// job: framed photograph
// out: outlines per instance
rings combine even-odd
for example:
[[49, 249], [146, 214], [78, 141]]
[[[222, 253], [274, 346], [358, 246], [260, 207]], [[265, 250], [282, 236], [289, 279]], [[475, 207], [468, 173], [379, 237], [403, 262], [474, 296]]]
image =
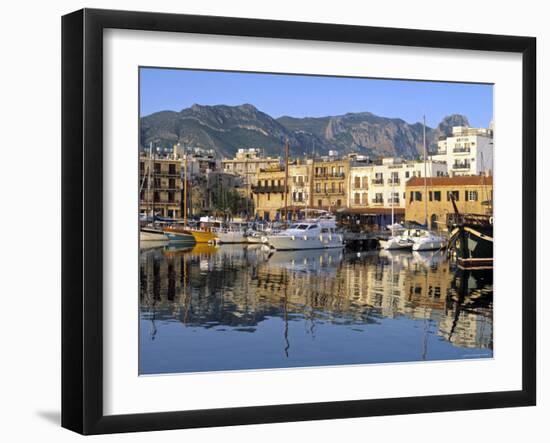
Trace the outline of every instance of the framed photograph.
[[93, 434], [536, 405], [536, 273], [535, 81], [536, 42], [535, 38], [233, 18], [84, 9], [62, 17], [62, 426], [83, 434]]

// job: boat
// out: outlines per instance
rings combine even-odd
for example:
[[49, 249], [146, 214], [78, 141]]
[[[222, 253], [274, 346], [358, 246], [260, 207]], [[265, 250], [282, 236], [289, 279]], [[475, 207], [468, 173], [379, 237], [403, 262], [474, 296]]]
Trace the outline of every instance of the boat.
[[182, 225], [171, 225], [173, 226], [168, 226], [163, 229], [164, 234], [170, 241], [174, 242], [187, 243], [192, 245], [198, 242], [193, 232]]
[[456, 213], [454, 217], [449, 217], [449, 228], [450, 232], [449, 245], [451, 252], [456, 259], [460, 267], [472, 269], [487, 269], [493, 267], [493, 245], [494, 241], [493, 234], [493, 217], [489, 215], [479, 214], [460, 214]]
[[447, 239], [432, 232], [428, 230], [418, 229], [415, 236], [409, 238], [413, 240], [412, 251], [426, 251], [441, 250], [446, 248], [447, 244]]
[[162, 229], [162, 228], [152, 225], [148, 225], [140, 228], [140, 241], [164, 241], [168, 240]]
[[391, 223], [390, 228], [392, 234], [387, 240], [383, 239], [379, 239], [379, 243], [382, 249], [387, 250], [411, 250], [414, 243], [412, 239], [405, 235], [405, 228], [401, 225]]
[[217, 237], [216, 241], [223, 244], [234, 243], [247, 243], [247, 228], [248, 224], [244, 222], [233, 222], [226, 226], [213, 229]]
[[334, 218], [325, 218], [316, 220], [296, 222], [280, 232], [270, 235], [266, 235], [262, 237], [262, 242], [266, 244], [270, 247], [277, 250], [292, 250], [315, 249], [338, 248], [344, 247], [343, 239], [343, 235], [336, 232], [336, 223]]

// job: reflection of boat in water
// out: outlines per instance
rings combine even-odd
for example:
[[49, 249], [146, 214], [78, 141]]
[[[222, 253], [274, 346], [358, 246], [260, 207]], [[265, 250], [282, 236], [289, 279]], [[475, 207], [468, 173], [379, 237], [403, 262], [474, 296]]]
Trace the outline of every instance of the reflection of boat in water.
[[183, 255], [187, 254], [194, 255], [212, 254], [217, 252], [218, 248], [214, 245], [203, 243], [198, 243], [194, 245], [184, 245], [176, 243], [170, 243], [163, 248], [163, 255], [171, 257]]
[[447, 242], [445, 238], [427, 230], [417, 230], [416, 235], [410, 238], [413, 240], [412, 251], [425, 251], [440, 250], [446, 248]]
[[288, 228], [274, 235], [266, 235], [264, 243], [266, 243], [271, 247], [278, 250], [294, 250], [317, 249], [342, 248], [344, 246], [343, 241], [343, 235], [336, 233], [336, 224], [334, 218], [324, 219], [320, 219], [313, 221], [298, 222], [289, 226]]
[[416, 262], [426, 266], [432, 267], [440, 264], [447, 259], [445, 251], [440, 250], [435, 251], [412, 251], [412, 257]]
[[290, 270], [305, 272], [315, 272], [321, 269], [336, 268], [342, 260], [344, 252], [340, 249], [331, 249], [323, 251], [302, 250], [286, 251], [276, 251], [272, 252], [268, 255], [267, 262], [270, 266], [279, 267], [283, 267]]
[[165, 240], [152, 240], [140, 242], [139, 247], [140, 251], [147, 250], [164, 247], [167, 243], [167, 239], [163, 239]]

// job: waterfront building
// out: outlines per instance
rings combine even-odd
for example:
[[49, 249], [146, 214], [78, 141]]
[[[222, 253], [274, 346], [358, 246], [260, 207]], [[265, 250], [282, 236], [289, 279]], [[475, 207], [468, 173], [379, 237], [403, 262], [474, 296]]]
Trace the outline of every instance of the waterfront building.
[[227, 173], [232, 173], [241, 176], [245, 184], [252, 185], [257, 185], [257, 175], [261, 168], [263, 170], [280, 165], [280, 159], [275, 157], [267, 157], [260, 155], [260, 149], [256, 148], [252, 148], [248, 149], [239, 149], [233, 159], [222, 159], [222, 170]]
[[288, 202], [289, 210], [297, 215], [302, 210], [306, 209], [310, 205], [311, 187], [310, 174], [311, 176], [311, 168], [312, 160], [304, 160], [298, 159], [289, 164], [289, 195]]
[[[252, 193], [257, 216], [262, 219], [271, 221], [279, 219], [285, 215], [281, 212], [285, 206], [285, 193], [288, 192], [288, 185], [285, 192], [285, 169], [279, 164], [264, 168], [260, 168], [257, 173], [255, 179], [256, 184], [251, 186]], [[288, 194], [286, 197], [288, 205]]]
[[173, 151], [176, 158], [183, 159], [187, 156], [187, 168], [188, 178], [191, 180], [209, 173], [215, 171], [219, 170], [221, 166], [220, 161], [216, 157], [214, 149], [208, 149], [197, 147], [182, 147], [179, 143], [173, 146]]
[[425, 162], [420, 160], [406, 161], [400, 158], [384, 158], [379, 162], [363, 165], [356, 163], [350, 168], [350, 189], [348, 207], [353, 208], [375, 207], [380, 208], [405, 208], [405, 183], [411, 178], [425, 176], [430, 177], [443, 176], [447, 174], [447, 164], [441, 161], [429, 160]]
[[313, 191], [310, 197], [310, 206], [316, 208], [328, 210], [337, 210], [347, 206], [347, 199], [350, 159], [336, 159], [332, 157], [325, 158], [315, 159], [313, 166]]
[[438, 149], [437, 154], [432, 157], [434, 160], [445, 161], [448, 165], [449, 171], [449, 175], [453, 176], [466, 175], [480, 175], [478, 174], [492, 175], [493, 161], [493, 130], [489, 128], [473, 128], [458, 126], [452, 128], [452, 134], [441, 138], [438, 142]]
[[428, 225], [431, 229], [445, 229], [449, 213], [454, 214], [451, 196], [453, 194], [459, 213], [492, 214], [493, 184], [492, 177], [480, 176], [429, 177], [425, 185], [424, 178], [411, 178], [406, 185], [406, 203], [405, 216], [406, 220], [425, 224], [426, 212], [427, 207]]
[[139, 159], [139, 175], [140, 197], [139, 209], [141, 214], [154, 214], [161, 217], [180, 218], [182, 215], [182, 161], [173, 155], [161, 158], [151, 158], [143, 153]]

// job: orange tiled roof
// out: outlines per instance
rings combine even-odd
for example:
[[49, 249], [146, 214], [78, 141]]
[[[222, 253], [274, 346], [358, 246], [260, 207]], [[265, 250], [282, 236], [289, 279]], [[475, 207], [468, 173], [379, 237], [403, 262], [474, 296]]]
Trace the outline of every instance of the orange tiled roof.
[[[478, 185], [480, 186], [493, 184], [493, 176], [458, 176], [450, 177], [445, 176], [441, 177], [427, 177], [427, 186], [457, 186]], [[406, 182], [406, 186], [424, 186], [424, 177], [414, 177]]]

